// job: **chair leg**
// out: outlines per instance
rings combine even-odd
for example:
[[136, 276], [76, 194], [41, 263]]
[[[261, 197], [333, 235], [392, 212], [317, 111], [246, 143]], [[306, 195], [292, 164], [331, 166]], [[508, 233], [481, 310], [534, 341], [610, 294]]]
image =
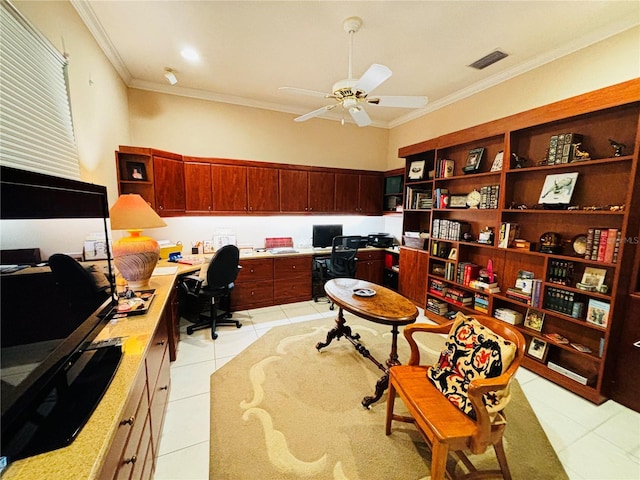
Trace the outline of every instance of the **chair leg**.
[[213, 340], [217, 339], [218, 335], [216, 332], [217, 318], [217, 309], [215, 301], [215, 298], [212, 297], [211, 300], [210, 319], [211, 317], [211, 332], [212, 338]]
[[396, 390], [394, 384], [390, 380], [388, 388], [388, 396], [387, 401], [386, 412], [385, 431], [386, 435], [390, 435], [391, 431], [391, 425], [393, 418], [394, 407], [396, 394]]
[[431, 480], [441, 480], [445, 478], [447, 457], [449, 449], [447, 443], [441, 443], [437, 441], [433, 443], [432, 448], [431, 475]]
[[498, 462], [500, 466], [504, 480], [511, 480], [511, 476], [506, 456], [503, 443], [501, 437], [498, 442], [494, 444], [494, 448]]

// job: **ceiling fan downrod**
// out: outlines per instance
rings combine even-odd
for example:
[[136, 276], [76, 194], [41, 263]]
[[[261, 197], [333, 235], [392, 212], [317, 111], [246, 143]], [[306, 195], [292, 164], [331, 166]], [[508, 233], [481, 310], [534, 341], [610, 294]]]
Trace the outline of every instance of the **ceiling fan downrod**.
[[363, 22], [361, 18], [354, 16], [346, 19], [344, 22], [343, 26], [349, 37], [348, 54], [348, 80], [353, 80], [352, 71], [352, 61], [353, 41], [353, 37], [356, 32], [358, 32]]

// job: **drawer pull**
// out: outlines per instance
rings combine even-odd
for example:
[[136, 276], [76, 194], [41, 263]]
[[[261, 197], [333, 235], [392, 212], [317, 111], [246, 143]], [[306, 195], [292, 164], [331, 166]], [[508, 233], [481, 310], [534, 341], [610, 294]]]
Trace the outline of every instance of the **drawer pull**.
[[135, 421], [135, 416], [132, 415], [129, 419], [121, 421], [120, 424], [120, 425], [124, 426], [125, 425], [133, 425]]
[[165, 344], [165, 340], [164, 339], [158, 342], [157, 341], [157, 345], [162, 346]]
[[128, 464], [130, 463], [135, 464], [137, 460], [137, 456], [135, 455], [132, 456], [132, 457], [123, 461], [124, 464]]
[[161, 386], [159, 390], [161, 391], [164, 390], [168, 390], [168, 385], [166, 385], [162, 387]]

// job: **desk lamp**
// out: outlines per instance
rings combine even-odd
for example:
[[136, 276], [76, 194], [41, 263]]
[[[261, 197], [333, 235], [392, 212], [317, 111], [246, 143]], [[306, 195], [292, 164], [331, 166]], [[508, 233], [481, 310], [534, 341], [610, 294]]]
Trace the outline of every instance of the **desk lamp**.
[[160, 247], [155, 239], [140, 235], [143, 229], [163, 227], [167, 225], [139, 194], [126, 194], [120, 196], [110, 210], [111, 230], [127, 230], [130, 236], [121, 238], [113, 243], [114, 264], [124, 279], [128, 282], [129, 287], [133, 290], [148, 287], [150, 278], [159, 258]]

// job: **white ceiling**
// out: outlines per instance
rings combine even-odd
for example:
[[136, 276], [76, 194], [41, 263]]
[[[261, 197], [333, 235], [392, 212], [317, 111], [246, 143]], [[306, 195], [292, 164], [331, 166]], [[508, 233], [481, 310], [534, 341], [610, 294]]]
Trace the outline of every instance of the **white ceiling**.
[[[70, 0], [125, 82], [130, 87], [301, 114], [331, 104], [332, 100], [282, 92], [277, 88], [285, 85], [329, 93], [335, 81], [348, 78], [348, 37], [342, 23], [349, 16], [361, 16], [363, 25], [353, 41], [353, 76], [358, 79], [372, 63], [384, 64], [393, 71], [393, 76], [374, 91], [378, 95], [423, 95], [429, 97], [429, 105], [420, 111], [372, 106], [365, 108], [377, 126], [391, 127], [640, 24], [640, 3], [636, 0], [612, 1], [393, 1], [166, 1], [124, 1]], [[497, 49], [507, 52], [509, 57], [483, 70], [467, 67], [471, 63]], [[200, 53], [200, 62], [192, 64], [182, 58], [179, 51], [188, 45]], [[165, 66], [173, 69], [179, 82], [172, 87], [163, 76]], [[322, 118], [341, 118], [336, 109]]]

